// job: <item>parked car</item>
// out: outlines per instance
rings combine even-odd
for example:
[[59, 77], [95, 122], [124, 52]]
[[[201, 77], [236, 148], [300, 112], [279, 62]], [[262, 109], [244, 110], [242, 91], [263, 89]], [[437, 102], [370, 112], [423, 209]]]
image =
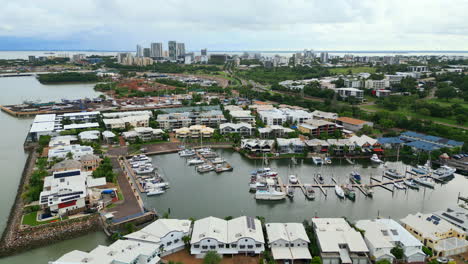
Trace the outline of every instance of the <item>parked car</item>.
[[453, 155], [452, 157], [455, 159], [460, 159], [463, 158], [459, 155]]

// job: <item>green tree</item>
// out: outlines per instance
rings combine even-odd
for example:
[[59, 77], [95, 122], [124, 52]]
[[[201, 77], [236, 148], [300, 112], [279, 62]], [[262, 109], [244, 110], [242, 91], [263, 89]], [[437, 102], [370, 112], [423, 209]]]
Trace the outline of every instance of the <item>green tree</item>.
[[73, 159], [73, 153], [72, 152], [68, 152], [66, 155], [66, 158], [70, 160]]
[[431, 249], [425, 246], [424, 247], [423, 245], [422, 250], [428, 257], [432, 257], [433, 255], [433, 253]]
[[311, 264], [322, 264], [322, 260], [321, 260], [320, 256], [317, 256], [313, 257], [310, 263]]
[[450, 86], [446, 86], [444, 87], [438, 88], [436, 92], [435, 91], [435, 96], [437, 96], [439, 98], [444, 99], [447, 101], [452, 98], [454, 98], [457, 96], [457, 92], [454, 87]]
[[381, 259], [383, 260], [376, 261], [375, 264], [391, 264], [391, 262], [390, 261], [386, 259]]
[[466, 122], [468, 121], [468, 116], [465, 114], [460, 114], [455, 117], [455, 118], [458, 124], [462, 125]]
[[203, 264], [218, 264], [220, 263], [222, 259], [220, 255], [215, 251], [208, 251], [205, 256], [203, 260]]
[[392, 255], [394, 255], [397, 260], [402, 260], [404, 255], [404, 250], [400, 247], [397, 246], [397, 247], [392, 248], [391, 251], [390, 251]]

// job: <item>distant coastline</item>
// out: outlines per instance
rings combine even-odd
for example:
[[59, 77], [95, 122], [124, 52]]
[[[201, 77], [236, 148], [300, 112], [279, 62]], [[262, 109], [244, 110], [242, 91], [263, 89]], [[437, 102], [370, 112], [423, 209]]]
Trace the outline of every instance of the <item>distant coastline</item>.
[[[344, 53], [468, 53], [468, 50], [314, 50], [314, 52]], [[0, 49], [0, 52], [136, 52], [133, 50], [106, 50], [84, 49], [78, 49], [62, 50], [58, 49], [52, 50], [48, 49], [26, 50], [8, 50]], [[271, 53], [290, 53], [301, 52], [304, 50], [208, 50], [211, 52], [248, 52]], [[188, 50], [191, 52], [195, 52], [200, 50]]]

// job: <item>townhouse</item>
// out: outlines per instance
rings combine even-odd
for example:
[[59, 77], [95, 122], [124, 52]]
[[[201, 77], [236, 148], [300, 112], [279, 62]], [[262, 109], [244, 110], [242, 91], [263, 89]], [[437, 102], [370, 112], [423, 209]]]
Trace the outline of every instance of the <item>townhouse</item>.
[[293, 264], [295, 260], [304, 261], [308, 261], [312, 258], [308, 246], [310, 242], [304, 227], [302, 223], [267, 223], [266, 228], [268, 245], [271, 250], [272, 255], [275, 261], [289, 261]]
[[257, 152], [264, 153], [271, 152], [273, 149], [275, 141], [274, 140], [254, 139], [242, 139], [241, 142], [241, 149], [244, 149], [251, 152]]
[[176, 137], [181, 138], [210, 138], [212, 137], [215, 130], [213, 128], [205, 126], [206, 125], [193, 125], [189, 127], [183, 127], [179, 129], [174, 129], [174, 131], [176, 135]]
[[314, 137], [318, 137], [321, 135], [332, 135], [336, 133], [334, 132], [339, 132], [341, 135], [342, 129], [343, 131], [343, 126], [327, 121], [324, 120], [311, 119], [307, 120], [303, 123], [299, 125], [298, 124], [298, 129], [300, 132], [308, 134]]
[[297, 138], [292, 138], [288, 139], [282, 138], [277, 138], [276, 141], [277, 145], [276, 143], [277, 152], [280, 153], [303, 153], [306, 148], [305, 144], [301, 139]]
[[226, 134], [237, 133], [243, 136], [249, 136], [253, 135], [254, 130], [251, 124], [247, 123], [224, 123], [219, 126], [220, 133], [222, 134]]

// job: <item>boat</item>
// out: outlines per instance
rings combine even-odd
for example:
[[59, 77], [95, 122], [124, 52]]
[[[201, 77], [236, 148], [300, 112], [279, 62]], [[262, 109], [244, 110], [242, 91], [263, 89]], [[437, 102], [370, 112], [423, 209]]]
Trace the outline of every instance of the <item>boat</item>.
[[153, 166], [150, 164], [146, 164], [148, 165], [144, 165], [137, 167], [139, 168], [134, 168], [135, 173], [138, 174], [145, 174], [152, 173], [154, 170]]
[[435, 184], [427, 179], [423, 179], [425, 178], [423, 177], [419, 178], [414, 178], [413, 181], [420, 185], [431, 188], [434, 188]]
[[194, 165], [203, 164], [204, 162], [205, 161], [199, 158], [193, 158], [195, 159], [188, 160], [188, 165]]
[[379, 158], [377, 154], [373, 154], [371, 158], [369, 159], [373, 162], [378, 163], [383, 163], [383, 161]]
[[200, 156], [201, 155], [206, 158], [214, 158], [218, 156], [218, 154], [214, 152], [210, 151], [206, 151], [208, 152], [200, 152]]
[[287, 195], [289, 198], [293, 198], [294, 196], [294, 188], [289, 186], [285, 189], [287, 190]]
[[260, 200], [280, 200], [285, 199], [287, 194], [281, 191], [277, 191], [276, 189], [276, 185], [275, 180], [271, 179], [267, 179], [266, 178], [265, 183], [258, 185], [255, 194], [255, 199]]
[[225, 162], [225, 159], [218, 157], [213, 159], [210, 161], [214, 164], [220, 164]]
[[145, 184], [146, 188], [158, 188], [165, 189], [169, 188], [169, 184], [168, 182], [164, 182], [154, 183], [148, 182]]
[[404, 184], [408, 186], [409, 188], [414, 189], [419, 189], [419, 186], [412, 180], [404, 180]]
[[340, 199], [343, 199], [345, 196], [344, 190], [339, 186], [337, 185], [335, 185], [335, 192]]
[[331, 158], [327, 157], [325, 157], [324, 162], [326, 164], [332, 164], [332, 162]]
[[364, 191], [366, 196], [371, 197], [373, 197], [373, 193], [374, 193], [373, 189], [368, 185], [364, 185], [363, 188]]
[[442, 166], [434, 171], [433, 172], [432, 176], [435, 180], [440, 181], [444, 181], [452, 177], [453, 175], [456, 171], [456, 169], [445, 165]]
[[426, 165], [419, 165], [415, 168], [414, 166], [412, 169], [412, 171], [417, 173], [418, 174], [424, 175], [429, 174], [432, 172], [430, 161], [429, 160], [424, 164]]
[[359, 173], [355, 171], [352, 171], [350, 174], [350, 179], [353, 183], [360, 184], [361, 182], [361, 177]]
[[398, 189], [402, 189], [403, 190], [407, 188], [403, 185], [403, 184], [398, 182], [394, 182], [393, 185]]
[[315, 192], [312, 186], [308, 185], [310, 186], [306, 186], [306, 198], [311, 200], [315, 199]]
[[196, 167], [197, 171], [198, 172], [202, 173], [203, 172], [208, 172], [214, 170], [214, 167], [212, 165], [206, 164], [202, 164], [204, 165], [200, 165]]
[[297, 184], [298, 182], [298, 178], [294, 175], [290, 175], [288, 178], [290, 183], [293, 184]]
[[314, 164], [318, 165], [322, 165], [323, 164], [323, 160], [322, 158], [318, 156], [314, 156], [313, 158], [312, 156], [312, 159], [314, 163]]
[[345, 196], [349, 199], [353, 201], [355, 201], [356, 197], [356, 194], [352, 186], [350, 185], [344, 185], [342, 188], [344, 191]]
[[151, 161], [132, 161], [131, 163], [130, 161], [130, 166], [131, 164], [132, 168], [136, 168], [140, 166], [143, 166], [147, 164], [151, 164]]
[[133, 162], [138, 162], [142, 161], [151, 162], [152, 160], [151, 158], [146, 156], [147, 155], [141, 154], [137, 155], [136, 155], [129, 159], [131, 160], [128, 160], [132, 163]]
[[320, 175], [322, 174], [317, 174], [316, 177], [316, 181], [320, 184], [324, 184], [325, 183], [324, 178]]
[[233, 167], [228, 164], [224, 166], [222, 164], [218, 164], [215, 166], [215, 170], [217, 173], [226, 172], [224, 171], [229, 171], [233, 170]]
[[159, 188], [151, 188], [153, 189], [148, 189], [147, 193], [145, 194], [148, 196], [157, 195], [165, 193], [165, 191], [163, 189]]
[[195, 151], [191, 150], [182, 150], [180, 151], [179, 152], [179, 156], [182, 157], [190, 157], [195, 155], [196, 154]]
[[388, 169], [384, 171], [384, 175], [392, 178], [401, 179], [399, 178], [404, 178], [404, 175], [400, 173], [395, 169]]

